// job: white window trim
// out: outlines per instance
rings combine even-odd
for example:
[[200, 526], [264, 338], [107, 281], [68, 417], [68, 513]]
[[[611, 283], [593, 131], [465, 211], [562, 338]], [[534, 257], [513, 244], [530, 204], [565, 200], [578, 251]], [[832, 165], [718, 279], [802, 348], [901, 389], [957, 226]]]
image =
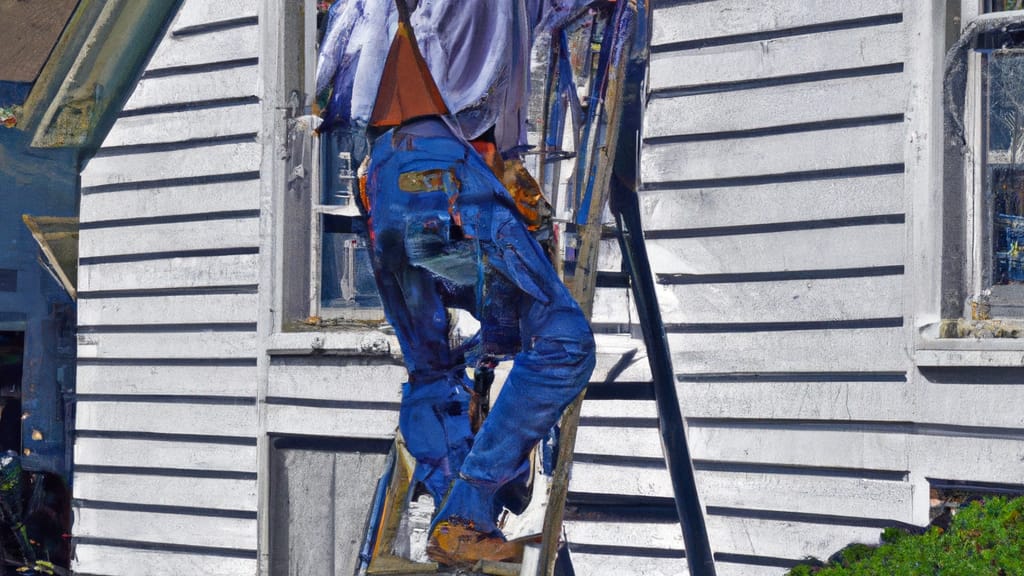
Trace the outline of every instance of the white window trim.
[[[914, 319], [911, 325], [914, 363], [920, 367], [1024, 367], [1024, 339], [939, 338], [939, 328], [942, 321], [941, 296], [943, 283], [951, 280], [943, 277], [941, 248], [947, 240], [942, 230], [944, 200], [943, 169], [943, 124], [945, 100], [927, 89], [936, 81], [941, 88], [945, 82], [942, 59], [924, 57], [908, 70], [915, 85], [920, 82], [925, 88], [915, 88], [910, 98], [922, 107], [911, 116], [906, 176], [910, 188], [911, 215], [909, 231], [908, 278], [913, 283], [905, 292], [910, 300], [908, 311]], [[964, 225], [966, 240], [963, 278], [972, 294], [981, 292], [981, 245], [976, 240], [979, 226], [978, 215], [983, 212], [981, 191], [983, 175], [975, 169], [974, 158], [966, 158], [964, 164], [964, 185], [969, 187], [971, 202], [965, 204]], [[980, 150], [979, 120], [980, 109], [972, 105], [980, 91], [980, 54], [968, 53], [969, 63], [964, 109], [977, 116], [965, 118], [964, 127], [970, 150]], [[1024, 21], [1024, 10], [981, 14], [981, 0], [965, 0], [961, 5], [961, 32], [972, 23], [1018, 16]], [[931, 44], [936, 54], [944, 55], [941, 32], [945, 15], [941, 8], [934, 9], [934, 14], [922, 9], [921, 21], [929, 30]], [[920, 136], [925, 142], [915, 142]]]

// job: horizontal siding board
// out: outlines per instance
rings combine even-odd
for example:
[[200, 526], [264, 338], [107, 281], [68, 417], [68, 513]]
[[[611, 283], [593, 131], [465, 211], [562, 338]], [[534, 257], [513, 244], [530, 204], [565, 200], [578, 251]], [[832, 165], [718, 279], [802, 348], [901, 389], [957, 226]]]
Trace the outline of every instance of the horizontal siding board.
[[227, 366], [205, 365], [198, 366], [176, 365], [149, 365], [142, 361], [136, 365], [122, 365], [112, 366], [83, 364], [77, 367], [76, 387], [78, 394], [114, 394], [230, 396], [256, 396], [256, 366]]
[[183, 359], [192, 358], [252, 358], [256, 356], [256, 336], [254, 332], [215, 332], [169, 333], [114, 333], [79, 335], [78, 346], [78, 358], [126, 358], [130, 359], [161, 358]]
[[681, 527], [676, 523], [632, 522], [625, 526], [621, 523], [567, 520], [564, 524], [570, 549], [576, 544], [584, 544], [604, 546], [622, 546], [668, 550], [684, 550]]
[[[902, 315], [902, 276], [880, 276], [876, 277], [745, 283], [664, 286], [659, 290], [658, 297], [663, 320], [668, 323], [767, 322], [844, 320], [883, 317], [898, 317]], [[850, 295], [872, 295], [855, 297]]]
[[214, 33], [177, 36], [171, 34], [164, 38], [154, 53], [147, 66], [147, 70], [151, 70], [183, 66], [191, 66], [251, 58], [257, 58], [259, 51], [259, 28], [256, 23], [218, 31]]
[[269, 405], [265, 408], [268, 433], [361, 438], [393, 438], [398, 424], [398, 410], [360, 409], [343, 409], [280, 405]]
[[1020, 485], [1024, 476], [1024, 443], [1018, 438], [1011, 439], [959, 437], [951, 435], [918, 435], [911, 438], [916, 475], [947, 480], [1001, 483]]
[[800, 330], [769, 333], [759, 332], [724, 334], [669, 334], [668, 338], [672, 352], [674, 369], [682, 374], [737, 372], [749, 373], [779, 371], [813, 372], [834, 370], [839, 371], [905, 371], [909, 364], [902, 328], [873, 328], [845, 330]]
[[187, 471], [195, 470], [256, 473], [257, 464], [257, 446], [250, 446], [172, 441], [99, 438], [77, 438], [75, 442], [74, 459], [76, 466], [96, 466], [162, 468]]
[[913, 409], [912, 396], [907, 384], [890, 382], [758, 382], [753, 379], [743, 382], [682, 382], [677, 385], [678, 395], [685, 417], [720, 418], [743, 418], [758, 419], [785, 418], [815, 420], [834, 420], [909, 421]]
[[647, 183], [671, 181], [698, 181], [880, 165], [902, 162], [904, 149], [904, 126], [897, 123], [758, 137], [652, 145], [645, 146], [642, 158], [642, 180]]
[[615, 456], [630, 456], [663, 459], [660, 433], [657, 428], [636, 428], [625, 425], [621, 426], [588, 426], [585, 421], [578, 428], [575, 448], [575, 452], [579, 454], [585, 454]]
[[91, 473], [76, 473], [74, 485], [75, 497], [82, 500], [168, 506], [250, 511], [255, 512], [257, 508], [257, 488], [255, 480], [206, 478], [171, 478], [141, 475]]
[[205, 295], [86, 299], [78, 300], [78, 325], [124, 325], [128, 324], [147, 325], [182, 323], [188, 324], [209, 323], [254, 323], [257, 319], [257, 294], [209, 294]]
[[612, 555], [576, 552], [571, 552], [572, 565], [575, 573], [591, 576], [621, 576], [625, 574], [636, 576], [685, 576], [689, 573], [687, 568], [685, 559], [677, 558], [640, 558], [623, 555]]
[[[889, 24], [882, 26], [849, 29], [691, 50], [652, 54], [650, 66], [651, 89], [656, 91], [662, 89], [700, 86], [719, 83], [744, 81], [862, 67], [877, 66], [902, 62], [905, 56], [903, 47], [907, 45], [903, 24]], [[767, 13], [772, 11], [757, 7]]]
[[837, 3], [826, 0], [775, 0], [771, 9], [765, 9], [763, 4], [746, 2], [742, 0], [718, 0], [713, 2], [686, 3], [682, 5], [659, 8], [656, 5], [652, 23], [653, 27], [652, 45], [656, 46], [668, 43], [735, 35], [756, 33], [902, 12], [902, 0], [853, 0]]
[[220, 556], [132, 549], [120, 547], [78, 543], [75, 547], [75, 559], [72, 570], [79, 574], [91, 574], [109, 576], [139, 576], [141, 566], [145, 566], [147, 576], [180, 576], [190, 574], [202, 574], [206, 576], [251, 576], [257, 573], [257, 561], [255, 557], [251, 559]]
[[632, 382], [651, 381], [650, 368], [643, 341], [632, 338], [628, 335], [619, 335], [599, 334], [595, 336], [597, 352], [596, 365], [589, 381], [594, 382], [619, 381]]
[[934, 384], [920, 381], [918, 415], [917, 420], [921, 422], [968, 426], [987, 426], [1024, 429], [1024, 411], [1006, 408], [1010, 406], [1024, 406], [1024, 385], [987, 384]]
[[628, 323], [637, 321], [637, 315], [632, 297], [629, 288], [596, 288], [594, 295], [591, 322], [596, 323]]
[[259, 0], [224, 0], [217, 2], [210, 2], [206, 0], [187, 0], [183, 5], [171, 26], [171, 31], [177, 31], [197, 26], [202, 26], [249, 17], [256, 17], [259, 12]]
[[145, 114], [120, 118], [111, 129], [103, 143], [104, 148], [114, 147], [172, 143], [198, 139], [206, 139], [259, 132], [261, 113], [259, 103], [249, 104], [161, 113]]
[[668, 239], [648, 240], [647, 247], [653, 271], [658, 274], [732, 274], [758, 272], [779, 272], [791, 270], [822, 270], [903, 265], [905, 230], [903, 224], [880, 224], [862, 226], [751, 234]]
[[83, 196], [81, 204], [81, 222], [88, 222], [133, 218], [196, 215], [203, 213], [259, 209], [259, 180], [255, 178], [249, 181], [147, 188], [142, 194], [121, 191], [94, 193]]
[[113, 402], [78, 401], [76, 408], [76, 429], [92, 430], [176, 434], [187, 434], [234, 437], [255, 435], [257, 427], [257, 413], [254, 405], [231, 405], [117, 401]]
[[255, 139], [250, 142], [195, 146], [186, 149], [97, 157], [93, 159], [82, 173], [81, 183], [83, 187], [153, 181], [169, 179], [200, 177], [258, 171], [260, 166], [262, 147]]
[[258, 254], [199, 257], [179, 257], [130, 262], [122, 262], [79, 265], [79, 291], [138, 290], [176, 288], [192, 288], [247, 285], [256, 284], [258, 277]]
[[356, 360], [348, 360], [346, 365], [336, 359], [314, 357], [309, 359], [283, 361], [276, 358], [272, 360], [269, 372], [268, 396], [275, 397], [375, 402], [399, 402], [401, 398], [401, 386], [408, 379], [404, 366], [366, 363]]
[[904, 113], [908, 90], [903, 74], [883, 74], [869, 77], [846, 78], [711, 94], [697, 94], [668, 98], [655, 98], [650, 101], [644, 113], [644, 138], [770, 128], [791, 125]]
[[80, 257], [84, 258], [117, 255], [157, 253], [178, 250], [206, 250], [256, 247], [259, 243], [259, 218], [252, 217], [207, 221], [195, 221], [108, 227], [82, 230], [80, 234], [81, 242]]
[[783, 222], [800, 222], [815, 219], [835, 219], [900, 213], [904, 211], [903, 192], [904, 182], [902, 174], [874, 176], [731, 187], [705, 187], [677, 190], [648, 190], [641, 194], [641, 210], [645, 230], [678, 230], [738, 226], [750, 226]]
[[75, 507], [75, 535], [79, 537], [93, 536], [111, 539], [236, 549], [243, 550], [256, 550], [256, 519], [222, 518], [146, 512], [95, 509]]
[[658, 418], [658, 413], [655, 402], [650, 400], [597, 400], [585, 398], [580, 410], [580, 417], [585, 418]]
[[255, 65], [220, 70], [178, 74], [170, 76], [147, 78], [140, 80], [124, 108], [126, 112], [152, 107], [189, 104], [214, 100], [251, 97], [257, 95], [258, 69]]
[[[697, 471], [696, 477], [702, 505], [709, 507], [714, 506], [759, 510], [784, 510], [797, 513], [824, 514], [909, 521], [911, 517], [912, 487], [909, 483], [878, 480], [807, 476]], [[576, 492], [603, 493], [611, 488], [618, 494], [672, 498], [673, 493], [668, 471], [628, 466], [617, 466], [574, 462], [570, 489]]]
[[881, 529], [877, 528], [804, 523], [800, 522], [716, 516], [707, 515], [706, 522], [713, 548], [719, 552], [767, 557], [800, 559], [809, 556], [824, 560], [841, 549], [852, 543], [879, 545]]
[[905, 433], [862, 432], [855, 429], [825, 430], [810, 426], [803, 429], [773, 429], [752, 427], [704, 427], [691, 422], [688, 428], [688, 438], [693, 458], [703, 460], [734, 462], [879, 470], [906, 471], [910, 467], [908, 437]]

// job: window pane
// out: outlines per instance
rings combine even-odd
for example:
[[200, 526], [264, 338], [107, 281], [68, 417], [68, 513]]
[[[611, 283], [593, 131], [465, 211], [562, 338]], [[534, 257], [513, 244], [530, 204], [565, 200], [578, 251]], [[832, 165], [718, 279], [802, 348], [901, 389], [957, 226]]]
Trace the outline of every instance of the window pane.
[[1013, 10], [1019, 10], [1024, 9], [1024, 0], [985, 0], [984, 5], [984, 12], [997, 12]]
[[991, 239], [992, 252], [991, 285], [1004, 285], [1024, 282], [1024, 217], [1024, 50], [1012, 49], [993, 50], [986, 58], [988, 92], [986, 115], [988, 153], [986, 155], [986, 190], [983, 214], [991, 221]]

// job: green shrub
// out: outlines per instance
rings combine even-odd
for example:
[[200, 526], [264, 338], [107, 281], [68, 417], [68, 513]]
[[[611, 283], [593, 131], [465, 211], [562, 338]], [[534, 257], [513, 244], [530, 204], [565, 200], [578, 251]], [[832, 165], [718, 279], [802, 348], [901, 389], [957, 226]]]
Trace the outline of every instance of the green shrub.
[[953, 518], [947, 531], [933, 526], [922, 534], [912, 534], [896, 529], [886, 529], [881, 536], [882, 544], [877, 547], [855, 544], [844, 549], [825, 567], [819, 562], [811, 562], [795, 566], [787, 576], [1024, 576], [1024, 498], [1009, 500], [998, 497], [984, 502], [976, 501], [961, 509]]

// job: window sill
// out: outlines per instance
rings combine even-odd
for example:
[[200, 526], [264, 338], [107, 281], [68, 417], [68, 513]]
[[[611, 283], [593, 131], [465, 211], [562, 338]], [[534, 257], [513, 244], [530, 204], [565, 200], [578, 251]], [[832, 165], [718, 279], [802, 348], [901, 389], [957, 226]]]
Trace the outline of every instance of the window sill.
[[1024, 367], [1024, 339], [1008, 338], [937, 338], [923, 335], [919, 333], [915, 345], [914, 358], [915, 364], [919, 367]]
[[267, 352], [269, 356], [306, 355], [363, 356], [389, 356], [397, 358], [401, 356], [399, 343], [396, 337], [377, 330], [353, 329], [352, 330], [284, 333], [276, 333], [271, 336]]

